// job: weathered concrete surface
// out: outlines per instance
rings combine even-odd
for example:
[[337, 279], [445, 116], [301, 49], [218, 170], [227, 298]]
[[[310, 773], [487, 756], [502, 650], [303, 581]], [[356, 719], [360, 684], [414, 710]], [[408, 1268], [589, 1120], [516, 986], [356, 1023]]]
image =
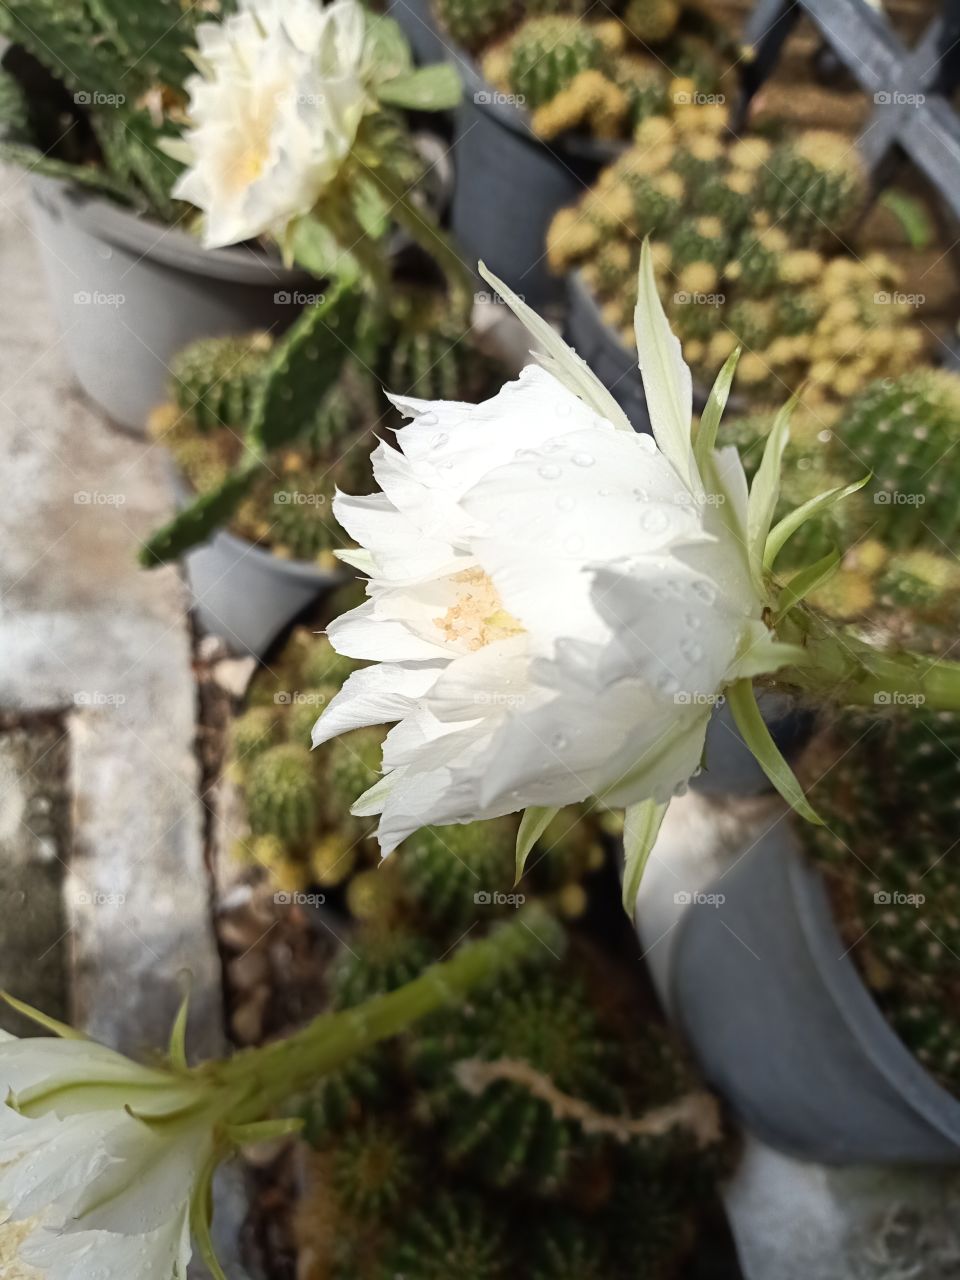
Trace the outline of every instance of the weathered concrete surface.
[[[746, 1134], [743, 1159], [725, 1191], [725, 1201], [746, 1280], [960, 1280], [960, 1173], [940, 1169], [898, 1169], [868, 1166], [834, 1167], [802, 1161], [781, 1153]], [[754, 797], [720, 802], [692, 792], [671, 804], [643, 879], [637, 905], [637, 924], [644, 954], [665, 1006], [669, 1005], [672, 955], [676, 929], [691, 895], [707, 891], [753, 839], [785, 816], [785, 807], [777, 797]]]
[[211, 923], [194, 743], [196, 710], [185, 596], [174, 569], [145, 573], [134, 563], [137, 544], [171, 507], [160, 450], [111, 429], [73, 386], [47, 306], [26, 210], [27, 182], [20, 173], [0, 170], [0, 276], [4, 283], [4, 306], [0, 312], [0, 471], [4, 483], [0, 511], [0, 711], [62, 711], [68, 727], [74, 810], [74, 839], [63, 904], [75, 968], [74, 1015], [96, 1036], [127, 1050], [163, 1044], [180, 998], [177, 971], [189, 969], [195, 981], [190, 1044], [195, 1052], [215, 1051], [222, 1043], [220, 969]]
[[[0, 988], [62, 1020], [68, 1016], [68, 975], [64, 942], [68, 929], [63, 889], [69, 854], [69, 757], [65, 728], [57, 720], [0, 727]], [[30, 1033], [30, 1022], [4, 1006], [0, 1010], [0, 1027], [19, 1036]]]

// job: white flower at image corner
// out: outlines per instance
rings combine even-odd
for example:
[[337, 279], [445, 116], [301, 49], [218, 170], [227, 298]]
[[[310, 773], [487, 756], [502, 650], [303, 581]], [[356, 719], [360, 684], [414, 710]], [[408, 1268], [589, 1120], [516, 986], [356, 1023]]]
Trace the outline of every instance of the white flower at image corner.
[[474, 821], [528, 809], [518, 845], [518, 863], [555, 808], [594, 797], [627, 810], [628, 859], [641, 868], [667, 804], [700, 766], [708, 720], [719, 691], [739, 681], [753, 698], [748, 678], [797, 660], [798, 650], [778, 643], [762, 618], [770, 597], [761, 560], [776, 500], [787, 415], [778, 418], [751, 495], [736, 449], [712, 447], [736, 358], [724, 367], [694, 445], [691, 377], [656, 295], [649, 250], [644, 246], [636, 335], [654, 438], [635, 433], [606, 389], [552, 330], [496, 279], [486, 274], [536, 337], [540, 361], [482, 405], [393, 398], [410, 422], [397, 432], [396, 447], [381, 441], [372, 458], [380, 493], [358, 497], [337, 495], [333, 512], [363, 550], [341, 555], [367, 576], [367, 602], [332, 622], [327, 633], [336, 651], [377, 663], [353, 674], [314, 727], [313, 744], [360, 726], [395, 721], [383, 748], [383, 776], [353, 807], [358, 816], [380, 814], [378, 837], [385, 855], [420, 826]]
[[237, 243], [269, 232], [280, 239], [291, 220], [310, 212], [353, 146], [361, 120], [373, 102], [368, 91], [370, 69], [365, 52], [366, 20], [362, 6], [354, 0], [339, 0], [324, 9], [318, 0], [242, 0], [240, 11], [221, 22], [204, 22], [197, 29], [199, 75], [189, 78], [189, 128], [184, 138], [163, 144], [166, 151], [189, 167], [175, 185], [173, 195], [194, 205], [204, 213], [203, 242], [209, 248]]
[[19, 1236], [19, 1262], [51, 1280], [184, 1280], [191, 1253], [191, 1203], [213, 1154], [213, 1128], [202, 1108], [190, 1110], [198, 1101], [196, 1088], [168, 1073], [142, 1067], [103, 1046], [83, 1039], [14, 1038], [0, 1031], [0, 1165], [0, 1222]]

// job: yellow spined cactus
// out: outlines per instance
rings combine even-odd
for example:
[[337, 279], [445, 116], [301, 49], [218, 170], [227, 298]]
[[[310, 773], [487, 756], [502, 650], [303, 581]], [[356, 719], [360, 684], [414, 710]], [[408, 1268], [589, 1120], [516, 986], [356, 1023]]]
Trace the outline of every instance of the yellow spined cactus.
[[870, 580], [866, 575], [856, 570], [842, 568], [832, 578], [809, 597], [810, 603], [826, 614], [839, 620], [850, 620], [869, 612], [875, 602], [874, 590]]
[[772, 152], [771, 145], [764, 139], [753, 137], [742, 139], [732, 145], [729, 151], [729, 161], [733, 168], [751, 172], [757, 170], [767, 162]]
[[783, 254], [779, 271], [780, 279], [784, 284], [799, 285], [810, 283], [817, 280], [823, 268], [823, 257], [814, 250], [794, 249]]
[[352, 872], [357, 863], [358, 855], [357, 843], [340, 834], [331, 834], [322, 838], [310, 851], [310, 869], [316, 883], [323, 888], [333, 888], [343, 883]]
[[672, 153], [675, 128], [671, 119], [665, 116], [650, 116], [641, 121], [635, 132], [635, 140], [638, 149], [649, 149], [669, 145]]
[[531, 125], [537, 134], [548, 141], [567, 131], [586, 126], [599, 138], [614, 138], [620, 133], [628, 110], [629, 102], [624, 92], [601, 72], [596, 70], [585, 70], [576, 76], [569, 86], [533, 113]]
[[578, 208], [563, 209], [556, 215], [549, 229], [547, 239], [547, 254], [550, 268], [558, 273], [564, 271], [597, 248], [601, 240], [600, 230], [594, 222], [583, 215]]
[[687, 265], [681, 270], [677, 279], [677, 284], [680, 290], [692, 294], [710, 294], [716, 292], [719, 281], [719, 277], [715, 268], [709, 263], [702, 261], [697, 261]]

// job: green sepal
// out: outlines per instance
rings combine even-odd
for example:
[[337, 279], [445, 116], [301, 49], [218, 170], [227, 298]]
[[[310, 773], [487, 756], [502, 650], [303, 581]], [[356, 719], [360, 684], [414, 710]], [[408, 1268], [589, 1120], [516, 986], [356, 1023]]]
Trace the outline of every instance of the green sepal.
[[526, 809], [518, 829], [516, 844], [516, 873], [515, 884], [519, 882], [524, 873], [526, 862], [533, 847], [543, 834], [548, 825], [559, 812], [559, 808], [531, 806]]
[[280, 1119], [260, 1121], [247, 1124], [227, 1125], [224, 1131], [228, 1139], [237, 1146], [251, 1145], [298, 1134], [303, 1128], [305, 1121], [304, 1117], [289, 1117]]
[[188, 1066], [186, 1054], [186, 1035], [189, 1012], [190, 990], [188, 989], [183, 997], [172, 1027], [168, 1048], [168, 1059], [172, 1067], [179, 1070], [186, 1070]]
[[651, 798], [628, 807], [625, 812], [623, 840], [624, 846], [624, 871], [622, 889], [622, 899], [625, 912], [632, 919], [643, 874], [659, 833], [669, 802], [659, 803]]
[[197, 1179], [190, 1204], [190, 1228], [199, 1250], [200, 1255], [214, 1280], [228, 1280], [216, 1255], [211, 1233], [211, 1226], [213, 1207], [212, 1187], [213, 1177], [219, 1162], [217, 1155], [213, 1154], [207, 1160]]
[[364, 43], [365, 57], [375, 73], [377, 79], [382, 82], [389, 81], [410, 71], [413, 65], [410, 47], [398, 22], [386, 15], [366, 12], [366, 35]]
[[796, 777], [774, 742], [757, 704], [752, 682], [748, 679], [741, 679], [728, 686], [726, 694], [736, 724], [746, 744], [760, 765], [768, 779], [783, 798], [801, 817], [818, 826], [824, 825], [809, 803]]
[[6, 992], [0, 992], [0, 997], [8, 1006], [28, 1019], [62, 1039], [87, 1041], [89, 1037], [72, 1027], [15, 998]]
[[769, 572], [772, 568], [780, 551], [792, 535], [807, 521], [822, 514], [832, 506], [861, 489], [870, 481], [873, 473], [868, 473], [863, 479], [845, 486], [836, 487], [810, 499], [783, 518], [770, 532], [767, 538], [764, 551], [763, 564], [764, 569]]
[[724, 363], [717, 377], [707, 400], [694, 441], [694, 457], [701, 475], [705, 479], [706, 464], [715, 447], [718, 430], [727, 401], [742, 348], [738, 345]]
[[751, 486], [748, 499], [747, 529], [748, 551], [752, 579], [758, 590], [763, 591], [763, 559], [775, 509], [779, 498], [783, 455], [788, 439], [789, 422], [798, 399], [795, 394], [781, 409], [776, 416], [767, 439], [762, 459]]
[[398, 76], [378, 86], [376, 92], [380, 103], [409, 110], [436, 111], [451, 110], [460, 103], [462, 96], [462, 82], [455, 68], [450, 63], [436, 63]]
[[782, 591], [778, 600], [775, 622], [779, 622], [793, 608], [810, 594], [830, 579], [839, 569], [841, 562], [841, 553], [835, 547], [823, 558], [799, 571], [792, 577]]

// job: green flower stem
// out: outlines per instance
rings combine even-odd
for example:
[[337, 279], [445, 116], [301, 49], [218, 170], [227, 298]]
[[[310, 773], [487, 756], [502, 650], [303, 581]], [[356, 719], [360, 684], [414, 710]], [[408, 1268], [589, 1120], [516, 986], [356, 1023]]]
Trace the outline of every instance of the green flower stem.
[[231, 1118], [234, 1124], [260, 1118], [319, 1079], [383, 1040], [396, 1035], [421, 1018], [454, 1001], [542, 947], [553, 953], [561, 944], [556, 925], [542, 908], [534, 906], [521, 912], [516, 921], [495, 930], [487, 939], [461, 947], [450, 959], [436, 963], [416, 979], [397, 990], [371, 999], [355, 1008], [321, 1016], [285, 1040], [264, 1047], [242, 1052], [227, 1062], [206, 1064], [197, 1069], [197, 1075], [214, 1077], [219, 1086], [241, 1094], [247, 1100]]
[[909, 652], [884, 652], [847, 633], [828, 629], [808, 612], [795, 610], [791, 614], [786, 626], [779, 629], [780, 639], [805, 646], [807, 661], [777, 674], [776, 682], [794, 685], [813, 695], [819, 701], [831, 701], [840, 705], [881, 707], [901, 704], [923, 706], [931, 710], [960, 711], [960, 663]]
[[462, 261], [452, 242], [428, 215], [422, 212], [411, 202], [403, 188], [385, 166], [372, 165], [366, 171], [390, 206], [391, 215], [416, 243], [433, 257], [446, 276], [453, 306], [467, 318], [471, 313], [475, 288], [472, 274]]

